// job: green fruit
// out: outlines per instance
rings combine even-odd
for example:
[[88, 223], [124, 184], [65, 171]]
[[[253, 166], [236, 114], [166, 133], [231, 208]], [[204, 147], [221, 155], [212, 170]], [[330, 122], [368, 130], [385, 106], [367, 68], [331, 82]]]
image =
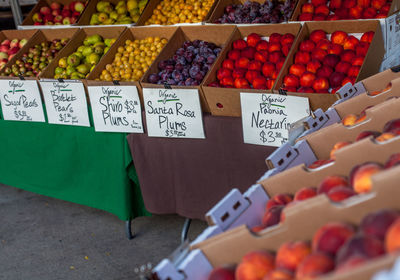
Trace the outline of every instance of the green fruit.
[[56, 67], [55, 72], [56, 75], [59, 75], [63, 72], [63, 68], [59, 67]]
[[129, 10], [130, 16], [131, 16], [139, 15], [139, 9], [135, 8], [136, 9]]
[[111, 45], [111, 40], [113, 39], [105, 39], [104, 42], [107, 47], [110, 47]]
[[82, 53], [80, 52], [74, 52], [73, 54], [79, 57], [80, 60], [81, 58], [81, 61], [84, 57]]
[[102, 24], [107, 25], [113, 25], [115, 22], [115, 20], [109, 18], [105, 20]]
[[94, 14], [93, 14], [90, 20], [90, 23], [88, 24], [92, 25], [96, 25], [100, 24], [100, 22], [98, 18], [98, 14], [96, 13]]
[[66, 68], [67, 66], [67, 59], [68, 58], [64, 57], [60, 59], [58, 64], [60, 68]]
[[82, 53], [85, 47], [86, 46], [82, 45], [78, 47], [76, 51], [79, 52], [81, 52]]
[[90, 69], [90, 73], [96, 66], [96, 65], [92, 65]]
[[71, 72], [70, 78], [73, 79], [80, 79], [80, 75], [78, 74], [81, 74], [77, 72], [73, 72], [72, 74]]
[[77, 72], [78, 72], [85, 75], [85, 74], [89, 73], [90, 67], [88, 65], [84, 64], [80, 64], [80, 65], [76, 67]]
[[138, 7], [138, 2], [135, 0], [128, 0], [127, 3], [127, 9], [130, 11], [134, 9], [137, 9]]
[[117, 13], [120, 14], [125, 15], [127, 12], [127, 10], [125, 6], [122, 6], [117, 8]]
[[98, 17], [99, 22], [102, 23], [108, 19], [108, 15], [105, 13], [103, 12], [99, 14]]
[[69, 56], [68, 55], [67, 61], [68, 65], [73, 66], [78, 66], [80, 63], [80, 59], [77, 55], [73, 54]]
[[116, 6], [116, 8], [120, 7], [121, 6], [125, 6], [125, 1], [119, 1]]
[[97, 34], [93, 35], [92, 35], [86, 38], [85, 41], [87, 38], [88, 43], [91, 45], [93, 45], [99, 42], [102, 42], [103, 40], [101, 36]]
[[138, 5], [139, 9], [144, 9], [144, 8], [146, 5], [148, 1], [146, 0], [140, 0], [139, 4]]
[[93, 47], [98, 47], [99, 46], [104, 48], [106, 46], [104, 42], [98, 42], [94, 44]]
[[68, 66], [66, 70], [66, 73], [69, 77], [73, 72], [77, 71], [75, 67], [71, 66]]
[[94, 65], [98, 63], [100, 59], [100, 55], [95, 53], [93, 53], [89, 55], [88, 60], [91, 65]]
[[114, 11], [110, 13], [109, 18], [115, 20], [117, 20], [118, 16], [118, 13], [115, 11]]
[[104, 12], [107, 6], [110, 6], [110, 3], [105, 1], [99, 1], [96, 6], [97, 11], [100, 12]]
[[91, 52], [92, 54], [94, 50], [93, 49], [91, 46], [85, 46], [82, 52], [82, 55], [85, 57], [91, 54]]
[[110, 48], [111, 47], [106, 47], [104, 50], [104, 54], [107, 53]]
[[94, 53], [100, 55], [102, 55], [104, 52], [104, 47], [102, 46], [96, 46], [94, 49]]

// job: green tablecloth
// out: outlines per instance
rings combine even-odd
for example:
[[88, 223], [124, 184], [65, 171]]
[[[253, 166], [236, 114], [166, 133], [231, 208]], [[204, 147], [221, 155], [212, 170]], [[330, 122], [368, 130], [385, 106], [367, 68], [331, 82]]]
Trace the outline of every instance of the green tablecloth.
[[1, 183], [44, 195], [100, 209], [115, 214], [122, 220], [128, 220], [135, 217], [148, 214], [144, 206], [135, 169], [132, 160], [125, 134], [121, 133], [96, 133], [93, 127], [77, 127], [39, 123], [8, 121], [0, 120], [0, 179]]

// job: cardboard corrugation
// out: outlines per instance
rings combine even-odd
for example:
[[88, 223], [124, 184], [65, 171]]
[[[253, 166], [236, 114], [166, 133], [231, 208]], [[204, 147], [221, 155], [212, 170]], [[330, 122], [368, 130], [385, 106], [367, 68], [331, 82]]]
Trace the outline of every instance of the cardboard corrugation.
[[[108, 52], [104, 55], [102, 59], [96, 66], [92, 71], [87, 78], [87, 84], [99, 86], [104, 85], [113, 85], [113, 82], [101, 81], [93, 81], [100, 77], [102, 70], [104, 70], [107, 64], [109, 64], [113, 62], [119, 46], [124, 46], [126, 41], [127, 40], [144, 39], [147, 37], [159, 37], [164, 38], [170, 41], [173, 36], [178, 29], [178, 27], [132, 27], [125, 30], [118, 39], [111, 47]], [[134, 85], [137, 87], [140, 99], [143, 107], [143, 100], [142, 89], [139, 81], [129, 82], [124, 82], [122, 81], [118, 83], [121, 85]], [[164, 47], [168, 47], [168, 43]]]
[[171, 39], [166, 47], [162, 50], [157, 58], [149, 68], [149, 69], [145, 74], [140, 81], [142, 88], [164, 88], [164, 86], [155, 84], [148, 83], [148, 78], [150, 74], [159, 72], [158, 67], [159, 62], [170, 58], [175, 54], [176, 50], [182, 46], [185, 41], [190, 40], [190, 41], [197, 40], [203, 40], [214, 43], [223, 49], [212, 66], [209, 72], [208, 72], [199, 86], [171, 86], [171, 88], [178, 89], [197, 89], [199, 92], [201, 104], [203, 112], [210, 112], [210, 110], [204, 95], [202, 88], [203, 83], [207, 80], [208, 76], [214, 68], [219, 58], [229, 44], [230, 39], [236, 28], [234, 25], [225, 25], [223, 26], [180, 26]]
[[[286, 74], [288, 74], [289, 68], [294, 62], [294, 58], [300, 44], [304, 39], [309, 37], [310, 33], [315, 30], [321, 29], [330, 34], [335, 31], [340, 30], [349, 33], [363, 33], [369, 31], [375, 31], [375, 35], [371, 43], [363, 64], [360, 69], [360, 73], [355, 81], [359, 81], [377, 73], [378, 73], [385, 51], [383, 41], [382, 33], [379, 21], [375, 20], [366, 20], [361, 23], [357, 21], [336, 21], [314, 22], [305, 22], [297, 38], [296, 39], [278, 78], [277, 79], [273, 89], [274, 92], [279, 90], [283, 84], [283, 79]], [[286, 94], [297, 96], [308, 97], [310, 102], [310, 106], [313, 111], [319, 108], [326, 110], [339, 98], [336, 94], [301, 93], [295, 93], [289, 92]]]
[[[241, 117], [240, 92], [261, 93], [272, 93], [272, 90], [239, 89], [233, 88], [223, 88], [209, 87], [208, 84], [216, 80], [217, 72], [221, 67], [223, 62], [226, 58], [228, 53], [232, 48], [232, 44], [235, 40], [246, 37], [252, 33], [256, 33], [264, 37], [268, 37], [273, 33], [277, 33], [281, 34], [290, 33], [296, 37], [301, 28], [301, 24], [268, 24], [268, 25], [242, 26], [238, 27], [234, 32], [227, 46], [220, 55], [214, 66], [210, 71], [203, 83], [202, 88], [203, 90], [212, 115]], [[226, 26], [225, 24], [220, 26]]]

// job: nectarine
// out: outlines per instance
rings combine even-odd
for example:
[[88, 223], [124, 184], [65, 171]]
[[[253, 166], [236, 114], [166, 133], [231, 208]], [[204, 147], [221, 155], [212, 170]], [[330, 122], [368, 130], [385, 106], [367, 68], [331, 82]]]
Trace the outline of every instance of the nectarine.
[[349, 224], [340, 222], [330, 222], [319, 228], [314, 235], [312, 241], [312, 248], [314, 252], [323, 252], [330, 255], [335, 256], [340, 248], [356, 233], [353, 226]]
[[300, 264], [297, 269], [296, 274], [296, 280], [306, 280], [316, 278], [333, 270], [335, 265], [333, 258], [321, 252], [314, 252], [307, 256]]
[[300, 241], [294, 242], [287, 242], [281, 245], [277, 252], [276, 259], [276, 267], [280, 269], [285, 269], [292, 272], [296, 271], [298, 266], [311, 252], [311, 248], [308, 242]]
[[363, 193], [368, 192], [372, 189], [372, 184], [371, 177], [375, 174], [381, 171], [383, 168], [380, 164], [371, 162], [369, 162], [353, 167], [353, 171], [354, 170], [351, 174], [350, 180], [354, 190], [358, 193]]
[[248, 253], [244, 255], [241, 262], [237, 267], [235, 273], [236, 280], [261, 280], [264, 276], [275, 268], [275, 260], [274, 255], [266, 251], [260, 251], [255, 251]]

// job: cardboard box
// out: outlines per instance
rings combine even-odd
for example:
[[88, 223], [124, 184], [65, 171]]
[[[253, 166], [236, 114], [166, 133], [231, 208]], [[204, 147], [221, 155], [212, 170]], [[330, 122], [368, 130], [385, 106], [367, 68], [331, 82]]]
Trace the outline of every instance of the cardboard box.
[[[236, 5], [243, 4], [247, 1], [245, 0], [220, 0], [215, 6], [215, 7], [212, 13], [209, 18], [208, 17], [207, 23], [213, 23], [217, 20], [223, 16], [225, 8], [226, 7], [229, 5]], [[266, 1], [264, 0], [252, 0], [252, 2], [264, 3]], [[295, 11], [296, 3], [297, 5], [297, 0], [295, 0], [294, 7], [293, 11]], [[290, 19], [290, 20], [294, 20], [293, 15], [293, 13]]]
[[[326, 196], [318, 196], [310, 199], [304, 203], [300, 203], [284, 210], [285, 216], [285, 221], [278, 225], [267, 229], [257, 235], [253, 234], [244, 226], [239, 227], [211, 238], [199, 244], [192, 246], [192, 250], [200, 249], [213, 267], [229, 263], [238, 263], [243, 255], [251, 251], [262, 249], [276, 251], [283, 242], [298, 240], [310, 240], [318, 228], [329, 222], [340, 221], [358, 224], [365, 215], [374, 211], [384, 208], [400, 209], [399, 204], [400, 190], [398, 186], [400, 167], [396, 167], [380, 172], [372, 177], [373, 189], [371, 193], [351, 198], [340, 204], [330, 202]], [[383, 144], [376, 144], [367, 139], [346, 153], [341, 153], [335, 164], [335, 174], [342, 174], [345, 169], [349, 170], [354, 164], [372, 160], [382, 163], [386, 161], [389, 156], [400, 148], [400, 139]], [[369, 266], [376, 262], [369, 263], [349, 272], [354, 277], [341, 277], [335, 274], [334, 278], [325, 279], [341, 279], [364, 280], [371, 275], [361, 273], [362, 269], [367, 271]], [[297, 183], [304, 181], [297, 177], [286, 176], [291, 180], [291, 188], [297, 188]], [[363, 159], [356, 162], [352, 162], [355, 158]], [[384, 257], [376, 260], [378, 262], [388, 257]], [[357, 275], [362, 275], [366, 278], [362, 278]], [[312, 181], [307, 182], [312, 185]]]
[[[78, 47], [82, 45], [85, 38], [92, 35], [97, 34], [101, 36], [105, 39], [110, 38], [114, 38], [118, 39], [120, 35], [127, 27], [93, 27], [91, 28], [83, 28], [78, 31], [64, 48], [58, 53], [57, 58], [53, 60], [39, 76], [41, 78], [54, 78], [54, 73], [55, 69], [58, 65], [58, 62], [60, 58], [68, 56], [74, 52], [75, 52]], [[101, 62], [101, 58], [99, 62]]]
[[[217, 80], [217, 71], [220, 69], [223, 62], [226, 58], [228, 53], [232, 48], [232, 44], [235, 40], [246, 37], [251, 33], [255, 33], [259, 34], [263, 37], [268, 37], [273, 33], [281, 33], [279, 34], [291, 33], [296, 37], [301, 28], [301, 24], [265, 24], [263, 25], [239, 26], [234, 32], [232, 37], [227, 46], [220, 55], [214, 66], [210, 71], [203, 83], [202, 89], [203, 90], [212, 115], [240, 117], [241, 115], [240, 92], [263, 93], [272, 93], [272, 90], [241, 89], [231, 88], [219, 88], [207, 86], [212, 82]], [[219, 26], [225, 26], [224, 24]]]
[[[87, 78], [87, 80], [95, 80], [99, 78], [102, 71], [105, 69], [106, 65], [112, 63], [115, 57], [115, 55], [119, 46], [124, 46], [127, 39], [133, 40], [138, 39], [140, 40], [150, 36], [153, 37], [157, 36], [162, 37], [170, 41], [173, 36], [178, 29], [178, 27], [131, 27], [133, 28], [128, 28], [124, 31], [116, 42], [112, 46], [97, 65], [92, 71]], [[142, 89], [139, 81], [132, 82], [120, 82], [121, 85], [135, 85], [138, 90], [139, 96], [143, 107], [143, 100]], [[88, 81], [88, 84], [93, 85], [112, 85], [114, 82], [98, 81]], [[167, 47], [168, 45], [164, 46]]]
[[[79, 29], [77, 28], [69, 28], [67, 29], [45, 29], [39, 30], [35, 33], [18, 53], [10, 60], [8, 62], [5, 66], [0, 73], [1, 76], [6, 76], [4, 73], [4, 69], [7, 67], [11, 67], [15, 62], [16, 60], [21, 59], [22, 55], [28, 52], [29, 49], [34, 46], [43, 42], [47, 42], [56, 39], [60, 39], [67, 38], [71, 39], [76, 33]], [[60, 50], [54, 58], [56, 59], [61, 50]], [[44, 67], [43, 71], [46, 69]]]
[[164, 48], [140, 81], [142, 88], [164, 88], [164, 86], [155, 84], [148, 83], [148, 78], [150, 74], [159, 72], [158, 67], [159, 62], [170, 58], [175, 54], [176, 50], [182, 46], [185, 41], [190, 40], [190, 41], [197, 40], [203, 40], [214, 43], [223, 49], [212, 66], [209, 72], [208, 72], [199, 86], [171, 86], [172, 88], [181, 89], [197, 89], [199, 92], [202, 109], [205, 112], [210, 112], [210, 110], [204, 95], [202, 87], [203, 83], [207, 80], [210, 73], [214, 68], [219, 58], [226, 52], [225, 49], [229, 44], [232, 35], [236, 28], [234, 25], [214, 26], [182, 26], [177, 30], [168, 43], [168, 45]]
[[[289, 68], [294, 62], [294, 58], [300, 44], [304, 40], [309, 37], [310, 33], [315, 30], [321, 29], [330, 34], [335, 31], [340, 30], [349, 33], [363, 33], [369, 31], [375, 31], [375, 35], [373, 41], [372, 41], [356, 81], [359, 81], [377, 73], [384, 54], [385, 52], [383, 44], [382, 34], [379, 21], [375, 20], [366, 20], [361, 22], [359, 21], [336, 21], [314, 22], [306, 22], [300, 32], [289, 55], [283, 68], [274, 86], [273, 91], [277, 91], [283, 86], [283, 79], [286, 74], [288, 74]], [[338, 99], [338, 95], [332, 94], [304, 93], [296, 93], [288, 92], [289, 95], [308, 97], [310, 102], [310, 106], [313, 111], [319, 108], [326, 110]]]
[[[311, 1], [307, 0], [299, 0], [297, 4], [296, 8], [293, 13], [292, 17], [292, 21], [298, 21], [298, 18], [301, 13], [301, 9], [304, 3], [311, 3]], [[388, 15], [389, 16], [391, 15], [400, 9], [400, 1], [398, 0], [393, 0], [391, 4], [391, 6]]]
[[[56, 1], [48, 0], [39, 0], [32, 10], [29, 13], [25, 18], [20, 26], [25, 29], [26, 28], [32, 28], [36, 29], [51, 28], [49, 29], [60, 28], [73, 27], [81, 24], [79, 24], [82, 19], [82, 16], [86, 9], [88, 5], [88, 2], [92, 2], [90, 1], [86, 2], [86, 6], [84, 10], [81, 14], [78, 20], [75, 24], [67, 25], [34, 25], [34, 21], [32, 20], [32, 16], [36, 13], [40, 11], [40, 9], [44, 6], [49, 6], [52, 2]], [[69, 5], [70, 3], [74, 1], [75, 0], [57, 0], [56, 2], [59, 3], [62, 5]]]
[[[142, 13], [140, 18], [136, 25], [141, 26], [146, 25], [147, 20], [153, 15], [153, 13], [154, 9], [164, 0], [149, 0], [149, 1], [146, 7]], [[219, 0], [215, 0], [213, 5], [210, 9], [203, 21], [204, 22], [208, 21], [208, 20], [212, 13], [216, 5]]]

